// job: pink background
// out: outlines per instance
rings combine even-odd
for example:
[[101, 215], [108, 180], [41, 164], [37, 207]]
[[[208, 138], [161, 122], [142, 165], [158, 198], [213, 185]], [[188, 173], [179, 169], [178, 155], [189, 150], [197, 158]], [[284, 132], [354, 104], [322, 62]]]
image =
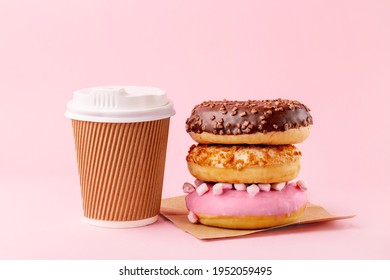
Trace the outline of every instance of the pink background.
[[[388, 109], [390, 86], [390, 1], [98, 1], [0, 0], [0, 90], [1, 96], [0, 125], [0, 259], [313, 259], [390, 259], [390, 190], [386, 174], [390, 166]], [[74, 146], [70, 121], [64, 117], [65, 105], [75, 89], [101, 85], [154, 85], [164, 88], [175, 103], [177, 114], [172, 118], [163, 197], [181, 195], [182, 182], [193, 180], [186, 168], [185, 155], [193, 141], [185, 132], [184, 123], [194, 105], [208, 99], [261, 99], [281, 97], [300, 100], [311, 108], [315, 125], [309, 138], [298, 146], [303, 153], [302, 168], [299, 176], [309, 184], [309, 199], [336, 214], [357, 214], [353, 219], [329, 223], [290, 228], [241, 238], [212, 241], [200, 241], [177, 229], [174, 225], [160, 217], [157, 223], [143, 228], [120, 230], [96, 228], [83, 223]]]

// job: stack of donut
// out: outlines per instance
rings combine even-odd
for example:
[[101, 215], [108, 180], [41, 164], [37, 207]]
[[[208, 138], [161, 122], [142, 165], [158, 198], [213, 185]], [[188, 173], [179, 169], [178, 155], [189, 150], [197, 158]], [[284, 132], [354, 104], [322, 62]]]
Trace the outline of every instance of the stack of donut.
[[297, 220], [304, 211], [307, 204], [306, 187], [303, 181], [293, 181], [299, 173], [301, 153], [293, 144], [299, 143], [305, 140], [309, 135], [313, 122], [309, 109], [298, 101], [290, 100], [277, 99], [273, 100], [224, 101], [207, 101], [195, 106], [190, 117], [186, 120], [186, 130], [198, 144], [191, 147], [186, 158], [189, 171], [196, 179], [194, 184], [187, 183], [183, 184], [183, 191], [187, 193], [186, 204], [189, 211], [189, 222], [224, 228], [241, 229], [257, 229], [271, 227], [291, 223]]

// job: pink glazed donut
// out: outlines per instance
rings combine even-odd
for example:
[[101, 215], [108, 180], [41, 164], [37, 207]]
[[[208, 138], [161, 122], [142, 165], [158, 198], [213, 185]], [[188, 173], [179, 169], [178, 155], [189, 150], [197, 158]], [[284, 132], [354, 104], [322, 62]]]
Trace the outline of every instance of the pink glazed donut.
[[189, 193], [186, 197], [186, 204], [189, 211], [188, 219], [193, 223], [200, 223], [206, 225], [224, 228], [237, 229], [258, 229], [272, 227], [284, 224], [288, 224], [296, 221], [304, 211], [307, 203], [306, 187], [303, 181], [286, 183], [264, 184], [248, 184], [204, 183], [198, 181], [197, 186], [193, 186], [186, 182], [183, 187], [184, 192]]

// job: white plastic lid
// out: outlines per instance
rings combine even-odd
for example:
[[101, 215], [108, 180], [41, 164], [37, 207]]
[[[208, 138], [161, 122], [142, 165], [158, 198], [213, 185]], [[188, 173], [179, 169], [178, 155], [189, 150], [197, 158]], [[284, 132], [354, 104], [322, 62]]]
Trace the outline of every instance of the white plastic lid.
[[82, 89], [75, 91], [73, 95], [73, 99], [67, 103], [67, 109], [64, 115], [71, 119], [86, 121], [101, 122], [113, 122], [117, 123], [126, 122], [139, 122], [163, 119], [173, 116], [175, 112], [172, 101], [167, 98], [166, 90], [150, 87], [128, 86], [108, 86], [106, 87], [97, 87]]

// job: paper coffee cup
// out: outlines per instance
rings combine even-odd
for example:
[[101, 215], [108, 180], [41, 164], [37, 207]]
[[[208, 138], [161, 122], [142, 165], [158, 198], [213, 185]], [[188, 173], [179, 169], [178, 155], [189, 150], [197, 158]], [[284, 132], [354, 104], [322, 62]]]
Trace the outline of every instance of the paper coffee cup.
[[68, 102], [65, 116], [71, 119], [74, 133], [84, 215], [87, 222], [97, 226], [119, 228], [135, 227], [149, 224], [156, 221], [160, 209], [170, 117], [175, 114], [172, 102], [168, 99], [165, 91], [157, 88], [143, 87], [115, 87], [101, 87], [82, 89], [74, 92], [73, 99]]

